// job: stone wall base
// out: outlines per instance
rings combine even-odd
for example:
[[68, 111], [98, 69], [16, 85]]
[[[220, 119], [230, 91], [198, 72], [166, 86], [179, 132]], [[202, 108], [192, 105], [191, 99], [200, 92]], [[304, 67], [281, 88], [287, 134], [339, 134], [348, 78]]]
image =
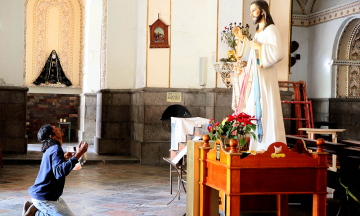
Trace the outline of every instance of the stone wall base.
[[128, 140], [116, 139], [112, 139], [100, 138], [95, 136], [94, 139], [94, 149], [97, 154], [110, 155], [129, 155], [130, 153], [130, 141]]
[[26, 154], [27, 152], [27, 145], [28, 141], [27, 138], [0, 138], [0, 144], [4, 146], [2, 152], [8, 154]]
[[163, 160], [163, 157], [169, 157], [169, 150], [171, 146], [171, 142], [141, 142], [132, 140], [130, 149], [131, 155], [139, 159], [141, 164], [154, 165], [163, 165], [168, 164], [167, 162]]
[[2, 152], [5, 154], [26, 154], [27, 151], [26, 121], [27, 123], [26, 115], [27, 109], [26, 107], [28, 87], [4, 86], [0, 86], [0, 143], [3, 147]]
[[[169, 157], [170, 153], [171, 134], [165, 130], [161, 119], [162, 115], [167, 108], [172, 105], [180, 105], [186, 108], [190, 113], [192, 117], [212, 118], [216, 121], [221, 121], [226, 117], [234, 112], [231, 108], [232, 96], [232, 90], [219, 88], [211, 89], [144, 88], [132, 90], [118, 89], [103, 89], [97, 92], [96, 113], [96, 134], [94, 138], [95, 151], [99, 154], [112, 154], [123, 155], [130, 154], [140, 160], [142, 164], [166, 164], [162, 157]], [[181, 95], [181, 102], [169, 102], [167, 99], [167, 92], [176, 92]], [[284, 116], [290, 117], [291, 113], [291, 105], [283, 105]], [[292, 92], [281, 92], [282, 100], [291, 100]], [[84, 135], [79, 130], [79, 137]]]

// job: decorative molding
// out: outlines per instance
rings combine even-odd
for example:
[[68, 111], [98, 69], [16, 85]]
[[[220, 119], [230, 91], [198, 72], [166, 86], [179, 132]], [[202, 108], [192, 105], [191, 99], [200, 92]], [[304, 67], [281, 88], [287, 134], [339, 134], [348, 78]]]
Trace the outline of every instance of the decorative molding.
[[28, 0], [25, 0], [24, 3], [24, 39], [23, 56], [23, 86], [26, 86], [26, 42], [27, 36], [26, 38], [27, 30], [27, 8]]
[[[356, 65], [352, 64], [347, 67], [347, 74], [346, 72], [347, 80], [347, 96], [356, 97], [356, 98], [360, 98], [360, 88], [359, 84], [360, 80], [360, 72], [359, 68], [360, 64]], [[360, 52], [359, 54], [360, 48], [360, 21], [355, 27], [350, 37], [347, 49], [347, 59], [351, 61], [353, 61], [360, 62]]]
[[103, 89], [106, 87], [106, 82], [107, 62], [107, 35], [108, 19], [107, 14], [108, 16], [108, 0], [103, 0], [103, 10], [102, 19], [102, 23], [101, 46], [101, 52], [100, 56], [101, 60], [101, 84], [100, 88]]
[[360, 60], [355, 61], [351, 60], [332, 60], [331, 65], [340, 66], [360, 66]]
[[328, 9], [314, 13], [307, 15], [293, 15], [292, 18], [292, 24], [293, 26], [304, 27], [314, 26], [315, 25], [330, 21], [335, 19], [342, 18], [359, 13], [360, 13], [360, 1], [356, 1], [351, 3], [339, 6], [334, 8]]
[[84, 18], [85, 14], [85, 7], [86, 1], [90, 1], [88, 0], [78, 0], [79, 5], [80, 9], [80, 41], [79, 66], [79, 87], [82, 87], [83, 72], [84, 60], [84, 48], [85, 42], [84, 44], [85, 38], [84, 40], [85, 26], [85, 22]]

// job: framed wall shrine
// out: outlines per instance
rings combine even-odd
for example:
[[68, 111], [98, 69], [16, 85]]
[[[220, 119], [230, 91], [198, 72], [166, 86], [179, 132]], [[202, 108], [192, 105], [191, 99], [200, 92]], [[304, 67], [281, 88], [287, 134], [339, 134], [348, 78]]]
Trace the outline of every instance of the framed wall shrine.
[[149, 25], [150, 31], [150, 48], [169, 48], [168, 35], [168, 26], [170, 25], [166, 25], [161, 19], [157, 19], [152, 25]]

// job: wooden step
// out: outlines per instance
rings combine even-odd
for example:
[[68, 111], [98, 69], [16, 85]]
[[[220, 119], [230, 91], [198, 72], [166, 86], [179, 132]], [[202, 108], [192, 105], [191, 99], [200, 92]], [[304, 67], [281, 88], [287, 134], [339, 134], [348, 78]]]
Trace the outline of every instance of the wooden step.
[[208, 135], [209, 133], [207, 129], [200, 127], [196, 127], [194, 130], [194, 136], [204, 137], [202, 136], [204, 135]]
[[189, 134], [187, 134], [186, 136], [186, 140], [191, 140], [196, 136]]
[[173, 159], [178, 155], [180, 151], [184, 149], [187, 145], [187, 143], [185, 142], [181, 142], [180, 141], [178, 150], [171, 150], [170, 153], [170, 158]]
[[187, 142], [181, 142], [180, 141], [178, 150], [180, 151], [184, 149], [187, 145]]
[[180, 151], [175, 150], [171, 150], [170, 153], [170, 158], [173, 159], [176, 157], [179, 152]]

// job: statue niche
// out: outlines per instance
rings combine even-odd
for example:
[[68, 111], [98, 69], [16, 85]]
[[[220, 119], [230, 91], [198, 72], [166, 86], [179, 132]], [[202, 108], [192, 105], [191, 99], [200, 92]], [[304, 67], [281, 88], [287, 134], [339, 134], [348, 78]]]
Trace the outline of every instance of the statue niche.
[[33, 83], [33, 84], [37, 85], [44, 84], [63, 84], [67, 86], [71, 86], [72, 85], [71, 81], [67, 78], [64, 72], [60, 63], [60, 61], [57, 54], [55, 50], [53, 50], [49, 56], [39, 76]]

